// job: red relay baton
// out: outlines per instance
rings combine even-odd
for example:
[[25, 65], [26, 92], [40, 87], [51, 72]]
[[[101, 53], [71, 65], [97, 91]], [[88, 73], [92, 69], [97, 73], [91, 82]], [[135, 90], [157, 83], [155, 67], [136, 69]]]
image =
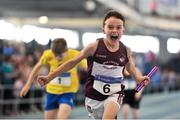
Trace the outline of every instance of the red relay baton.
[[[138, 92], [145, 86], [144, 83], [145, 80], [144, 80], [140, 82], [135, 89], [136, 92]], [[152, 76], [158, 69], [157, 65], [156, 67], [155, 65], [148, 74], [147, 76], [149, 77], [153, 77]]]

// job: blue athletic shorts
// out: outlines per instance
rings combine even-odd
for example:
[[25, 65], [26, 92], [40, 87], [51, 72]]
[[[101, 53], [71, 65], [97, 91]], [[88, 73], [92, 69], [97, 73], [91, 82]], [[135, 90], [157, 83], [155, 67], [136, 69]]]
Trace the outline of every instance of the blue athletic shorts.
[[72, 108], [74, 105], [74, 103], [75, 93], [71, 93], [59, 94], [61, 95], [47, 93], [46, 98], [45, 106], [45, 110], [49, 110], [58, 109], [59, 108], [59, 104], [65, 103], [66, 104], [70, 105]]

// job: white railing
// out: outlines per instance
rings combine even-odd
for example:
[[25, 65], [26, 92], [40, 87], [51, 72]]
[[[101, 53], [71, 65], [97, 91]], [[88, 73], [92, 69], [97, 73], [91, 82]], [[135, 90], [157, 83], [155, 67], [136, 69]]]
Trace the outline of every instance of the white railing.
[[[6, 106], [11, 105], [11, 107], [9, 108], [5, 108], [8, 109], [13, 109], [10, 111], [14, 112], [12, 111], [19, 113], [19, 106], [22, 104], [28, 104], [30, 107], [30, 111], [32, 107], [36, 105], [34, 104], [40, 104], [38, 105], [43, 106], [44, 104], [44, 93], [45, 93], [43, 89], [39, 88], [32, 87], [29, 92], [28, 95], [28, 97], [21, 98], [18, 96], [14, 95], [14, 93], [16, 90], [14, 89], [13, 85], [4, 85], [2, 86], [1, 84], [0, 91], [0, 117], [2, 114], [2, 116], [4, 115], [3, 111], [5, 111], [4, 107], [8, 107]], [[16, 91], [18, 92], [20, 91], [18, 90]]]

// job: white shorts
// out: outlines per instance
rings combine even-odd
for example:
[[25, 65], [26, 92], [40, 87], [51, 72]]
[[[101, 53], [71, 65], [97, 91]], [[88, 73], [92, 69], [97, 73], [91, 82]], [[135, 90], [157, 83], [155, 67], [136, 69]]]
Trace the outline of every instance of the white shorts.
[[120, 106], [122, 103], [123, 96], [120, 96], [120, 94], [114, 94], [112, 95], [111, 95], [106, 99], [103, 101], [99, 101], [86, 97], [85, 100], [85, 106], [88, 113], [90, 117], [94, 118], [95, 119], [102, 119], [103, 114], [104, 112], [104, 108], [108, 102], [108, 101], [112, 101], [116, 103], [118, 106], [120, 110]]

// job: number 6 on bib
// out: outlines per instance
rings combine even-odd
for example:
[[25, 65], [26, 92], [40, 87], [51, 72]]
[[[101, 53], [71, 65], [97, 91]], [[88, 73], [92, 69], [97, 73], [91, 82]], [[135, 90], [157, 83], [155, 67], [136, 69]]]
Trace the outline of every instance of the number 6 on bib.
[[118, 92], [121, 91], [121, 82], [123, 79], [123, 77], [117, 77], [119, 78], [112, 77], [101, 75], [95, 75], [94, 80], [93, 88], [99, 92], [104, 95], [110, 95]]

